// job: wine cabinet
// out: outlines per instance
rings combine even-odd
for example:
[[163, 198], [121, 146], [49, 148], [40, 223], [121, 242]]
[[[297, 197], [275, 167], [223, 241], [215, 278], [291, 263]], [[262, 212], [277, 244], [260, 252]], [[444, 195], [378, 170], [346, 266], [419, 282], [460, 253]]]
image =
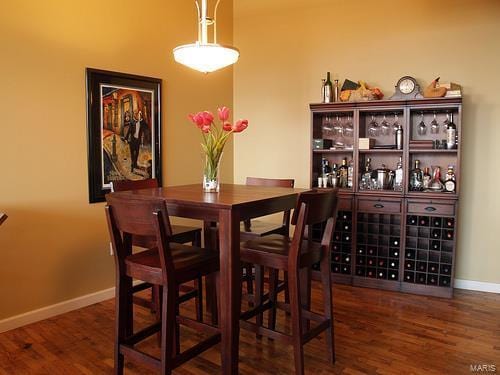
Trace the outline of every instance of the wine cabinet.
[[[462, 126], [462, 98], [438, 98], [395, 101], [388, 100], [351, 103], [311, 104], [311, 154], [310, 187], [317, 188], [324, 161], [331, 165], [340, 165], [345, 158], [353, 166], [350, 186], [339, 188], [340, 205], [332, 244], [331, 265], [332, 277], [335, 282], [421, 294], [449, 297], [453, 296], [453, 282], [456, 259], [458, 208], [460, 185], [460, 161]], [[417, 159], [424, 170], [442, 171], [441, 180], [451, 165], [455, 174], [455, 191], [447, 192], [439, 190], [415, 191], [410, 183], [411, 173]], [[367, 163], [375, 170], [400, 168], [402, 178], [398, 187], [381, 185], [374, 188], [365, 184], [364, 174]], [[448, 149], [445, 145], [447, 124], [451, 121], [456, 125], [456, 147]], [[403, 149], [392, 147], [395, 142], [394, 132], [399, 125], [403, 130]], [[321, 240], [324, 224], [312, 227], [312, 239], [317, 241]], [[359, 149], [359, 138], [372, 138], [369, 149]], [[313, 139], [327, 140], [316, 144], [333, 146], [325, 150], [313, 146]], [[312, 268], [318, 270], [319, 264]], [[313, 277], [319, 276], [313, 271]]]

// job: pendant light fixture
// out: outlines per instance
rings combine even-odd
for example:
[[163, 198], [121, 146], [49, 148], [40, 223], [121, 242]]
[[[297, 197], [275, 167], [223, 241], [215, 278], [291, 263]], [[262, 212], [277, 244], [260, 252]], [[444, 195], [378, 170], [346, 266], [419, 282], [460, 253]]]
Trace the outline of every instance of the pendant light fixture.
[[[224, 46], [217, 43], [216, 18], [217, 10], [220, 0], [218, 0], [215, 6], [213, 18], [207, 17], [207, 0], [201, 0], [201, 10], [199, 0], [195, 0], [198, 16], [198, 40], [192, 44], [183, 45], [176, 47], [173, 51], [175, 61], [186, 66], [204, 73], [212, 72], [223, 68], [233, 64], [239, 59], [239, 50], [230, 46]], [[213, 26], [213, 43], [208, 42], [208, 26]]]

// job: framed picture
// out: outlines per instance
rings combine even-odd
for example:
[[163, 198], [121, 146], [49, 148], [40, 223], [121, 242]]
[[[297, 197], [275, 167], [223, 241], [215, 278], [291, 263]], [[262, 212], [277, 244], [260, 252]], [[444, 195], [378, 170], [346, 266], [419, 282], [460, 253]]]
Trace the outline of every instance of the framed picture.
[[112, 182], [118, 180], [137, 180], [155, 178], [161, 182], [161, 79], [86, 68], [88, 153], [89, 203], [101, 202], [105, 200], [105, 194], [110, 191]]

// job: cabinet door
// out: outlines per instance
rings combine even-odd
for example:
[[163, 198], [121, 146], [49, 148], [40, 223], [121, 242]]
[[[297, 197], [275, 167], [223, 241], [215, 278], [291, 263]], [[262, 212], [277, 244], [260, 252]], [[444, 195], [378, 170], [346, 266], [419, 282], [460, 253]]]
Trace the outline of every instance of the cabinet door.
[[401, 200], [381, 199], [359, 197], [357, 203], [357, 224], [355, 266], [355, 276], [392, 281], [399, 281], [400, 258], [401, 246]]
[[[353, 202], [351, 197], [340, 197], [336, 224], [332, 242], [331, 267], [331, 271], [336, 274], [351, 275], [352, 254], [353, 234], [353, 227], [352, 208]], [[324, 231], [325, 223], [324, 223], [313, 226], [313, 240], [320, 242]], [[319, 270], [319, 262], [313, 266], [313, 269]]]
[[404, 273], [403, 282], [424, 285], [428, 285], [447, 288], [452, 288], [452, 277], [454, 265], [456, 222], [456, 202], [442, 200], [408, 199], [407, 206], [404, 264]]

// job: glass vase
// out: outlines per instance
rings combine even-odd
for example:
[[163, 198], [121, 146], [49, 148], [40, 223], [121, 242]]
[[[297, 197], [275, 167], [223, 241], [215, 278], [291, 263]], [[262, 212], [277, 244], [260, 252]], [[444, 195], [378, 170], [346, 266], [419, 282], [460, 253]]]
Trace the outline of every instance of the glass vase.
[[219, 192], [220, 187], [220, 183], [219, 179], [220, 175], [220, 163], [222, 158], [222, 154], [212, 158], [205, 156], [205, 162], [203, 176], [203, 191], [209, 193], [214, 193]]

